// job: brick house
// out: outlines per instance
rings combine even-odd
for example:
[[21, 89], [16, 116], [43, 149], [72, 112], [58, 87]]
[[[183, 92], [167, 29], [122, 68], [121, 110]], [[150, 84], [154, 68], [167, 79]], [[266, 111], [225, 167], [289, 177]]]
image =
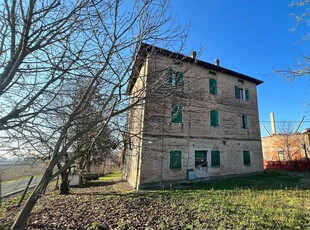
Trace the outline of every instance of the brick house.
[[283, 162], [286, 161], [291, 161], [300, 160], [304, 158], [310, 159], [310, 128], [301, 133], [287, 134], [276, 134], [266, 137], [262, 137], [262, 143], [264, 162], [264, 166], [266, 167], [268, 161], [271, 162], [275, 161], [279, 161]]
[[256, 86], [263, 82], [256, 79], [219, 66], [219, 59], [214, 65], [203, 61], [197, 60], [194, 56], [190, 57], [156, 47], [143, 44], [140, 49], [127, 89], [127, 93], [130, 97], [130, 103], [138, 103], [127, 115], [127, 130], [131, 135], [125, 149], [124, 168], [124, 178], [137, 189], [163, 186], [172, 182], [184, 182], [190, 180], [210, 180], [216, 178], [242, 175], [255, 173], [263, 171], [263, 162], [259, 122]]

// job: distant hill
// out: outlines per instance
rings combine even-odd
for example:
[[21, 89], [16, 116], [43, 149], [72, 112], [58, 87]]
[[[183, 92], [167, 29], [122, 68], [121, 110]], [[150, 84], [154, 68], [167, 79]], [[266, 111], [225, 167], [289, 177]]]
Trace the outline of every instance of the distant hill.
[[0, 166], [10, 166], [14, 165], [18, 166], [27, 165], [37, 165], [44, 164], [44, 162], [42, 161], [37, 161], [37, 162], [29, 160], [23, 160], [22, 158], [22, 160], [14, 158], [0, 158]]

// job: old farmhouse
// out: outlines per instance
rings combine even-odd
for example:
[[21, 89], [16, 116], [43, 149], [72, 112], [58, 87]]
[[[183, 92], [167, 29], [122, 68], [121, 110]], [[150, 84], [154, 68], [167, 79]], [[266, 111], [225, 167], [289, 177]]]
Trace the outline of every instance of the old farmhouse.
[[194, 51], [190, 57], [149, 45], [143, 44], [140, 49], [134, 68], [128, 84], [127, 93], [130, 97], [130, 103], [136, 106], [127, 114], [127, 142], [124, 163], [124, 178], [137, 189], [142, 189], [161, 186], [175, 182], [184, 182], [190, 180], [209, 180], [215, 178], [250, 174], [263, 171], [263, 161], [258, 112], [257, 93], [256, 88], [262, 81], [233, 71], [220, 66], [219, 59], [212, 64], [196, 59]]

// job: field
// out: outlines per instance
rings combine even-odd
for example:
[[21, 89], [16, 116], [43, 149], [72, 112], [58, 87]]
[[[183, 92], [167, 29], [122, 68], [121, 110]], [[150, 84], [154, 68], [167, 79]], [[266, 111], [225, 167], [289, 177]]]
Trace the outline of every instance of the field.
[[[309, 172], [305, 174], [265, 172], [263, 175], [224, 181], [186, 185], [179, 187], [172, 187], [168, 190], [136, 192], [125, 182], [116, 182], [117, 175], [110, 175], [106, 178], [100, 178], [101, 180], [89, 183], [87, 188], [73, 188], [68, 196], [59, 195], [56, 191], [49, 190], [47, 195], [41, 198], [32, 213], [28, 223], [28, 229], [168, 229], [310, 229], [310, 199]], [[18, 209], [13, 207], [14, 201], [6, 200], [0, 212], [0, 221], [4, 222], [4, 226], [9, 226], [12, 222]]]
[[2, 182], [7, 181], [15, 180], [26, 177], [29, 177], [33, 175], [37, 175], [42, 174], [45, 166], [44, 164], [40, 164], [31, 166], [27, 165], [8, 165], [0, 164], [0, 174]]

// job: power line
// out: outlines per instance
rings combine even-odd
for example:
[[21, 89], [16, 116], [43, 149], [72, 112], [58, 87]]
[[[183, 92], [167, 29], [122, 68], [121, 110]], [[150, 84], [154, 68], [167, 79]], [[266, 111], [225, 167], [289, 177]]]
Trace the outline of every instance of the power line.
[[[301, 121], [277, 121], [276, 119], [275, 123], [298, 123]], [[270, 123], [271, 123], [271, 121], [258, 121], [262, 123], [262, 122], [267, 123], [265, 122]], [[309, 123], [310, 121], [304, 121], [301, 123]]]

